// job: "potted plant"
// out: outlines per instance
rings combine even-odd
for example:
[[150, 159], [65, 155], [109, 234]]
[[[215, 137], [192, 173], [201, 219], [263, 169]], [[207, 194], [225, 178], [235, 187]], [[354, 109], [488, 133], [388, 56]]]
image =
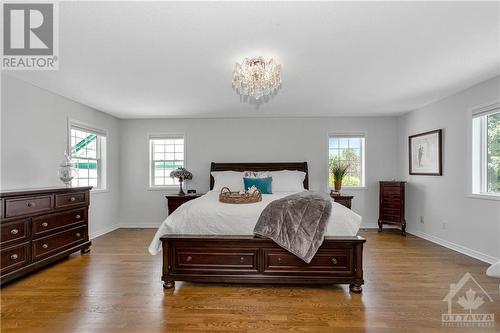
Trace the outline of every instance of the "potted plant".
[[187, 171], [186, 169], [181, 167], [175, 170], [170, 173], [170, 177], [175, 178], [177, 178], [179, 180], [180, 186], [179, 195], [185, 195], [184, 191], [183, 190], [183, 181], [186, 180], [191, 180], [193, 176], [191, 172]]
[[339, 192], [340, 191], [342, 186], [342, 182], [350, 166], [351, 165], [347, 162], [340, 161], [339, 159], [333, 159], [330, 163], [330, 171], [334, 179], [334, 188], [335, 192]]

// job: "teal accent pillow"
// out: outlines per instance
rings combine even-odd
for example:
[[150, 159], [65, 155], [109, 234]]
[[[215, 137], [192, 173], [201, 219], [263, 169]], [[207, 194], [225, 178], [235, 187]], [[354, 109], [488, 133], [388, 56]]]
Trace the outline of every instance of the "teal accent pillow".
[[266, 177], [264, 178], [243, 178], [244, 182], [245, 191], [246, 191], [253, 186], [255, 186], [261, 193], [262, 194], [272, 194], [272, 177]]

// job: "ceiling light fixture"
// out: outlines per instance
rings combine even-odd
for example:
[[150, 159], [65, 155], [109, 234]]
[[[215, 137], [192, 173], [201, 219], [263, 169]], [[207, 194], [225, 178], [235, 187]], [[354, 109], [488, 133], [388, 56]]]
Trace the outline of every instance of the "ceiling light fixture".
[[276, 63], [273, 59], [266, 60], [262, 57], [249, 58], [251, 59], [246, 58], [241, 64], [236, 62], [234, 69], [232, 82], [233, 86], [240, 95], [250, 97], [258, 100], [264, 96], [272, 94], [281, 86], [281, 65]]

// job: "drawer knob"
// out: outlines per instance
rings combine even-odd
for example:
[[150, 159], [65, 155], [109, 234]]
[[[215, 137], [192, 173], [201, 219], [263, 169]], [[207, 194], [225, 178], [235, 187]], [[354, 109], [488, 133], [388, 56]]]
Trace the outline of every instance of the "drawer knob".
[[74, 197], [70, 197], [69, 201], [70, 200], [72, 202], [73, 202], [77, 199]]
[[27, 205], [29, 207], [35, 207], [36, 205], [36, 203], [34, 202], [28, 202]]
[[78, 214], [74, 217], [76, 217], [76, 219], [80, 219], [81, 217], [82, 216]]
[[14, 228], [15, 229], [13, 229], [9, 232], [13, 235], [15, 235], [19, 233], [19, 230]]
[[245, 258], [244, 257], [240, 257], [240, 263], [244, 263]]
[[82, 235], [80, 233], [76, 233], [76, 237], [80, 237]]
[[42, 247], [43, 249], [47, 249], [48, 248], [48, 244], [43, 244]]
[[187, 262], [191, 262], [192, 261], [192, 257], [190, 256], [189, 255], [186, 259]]
[[18, 255], [16, 254], [12, 254], [10, 257], [11, 260], [15, 260], [18, 259]]
[[339, 262], [338, 261], [334, 256], [331, 260], [332, 264], [335, 265]]
[[280, 265], [282, 261], [282, 259], [283, 258], [279, 257], [278, 256], [277, 261]]
[[44, 222], [40, 225], [42, 225], [42, 227], [48, 227], [48, 223], [46, 222]]

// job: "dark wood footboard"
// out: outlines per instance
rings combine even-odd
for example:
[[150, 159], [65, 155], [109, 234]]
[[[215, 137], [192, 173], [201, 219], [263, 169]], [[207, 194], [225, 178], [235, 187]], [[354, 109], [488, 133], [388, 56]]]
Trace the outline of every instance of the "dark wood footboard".
[[300, 259], [280, 247], [270, 240], [251, 236], [222, 236], [166, 235], [161, 238], [163, 249], [163, 271], [162, 278], [165, 288], [173, 288], [176, 281], [242, 283], [295, 284], [349, 284], [351, 291], [359, 294], [362, 290], [363, 279], [362, 256], [364, 239], [358, 236], [352, 237], [326, 237], [322, 245], [311, 262], [307, 264]]

